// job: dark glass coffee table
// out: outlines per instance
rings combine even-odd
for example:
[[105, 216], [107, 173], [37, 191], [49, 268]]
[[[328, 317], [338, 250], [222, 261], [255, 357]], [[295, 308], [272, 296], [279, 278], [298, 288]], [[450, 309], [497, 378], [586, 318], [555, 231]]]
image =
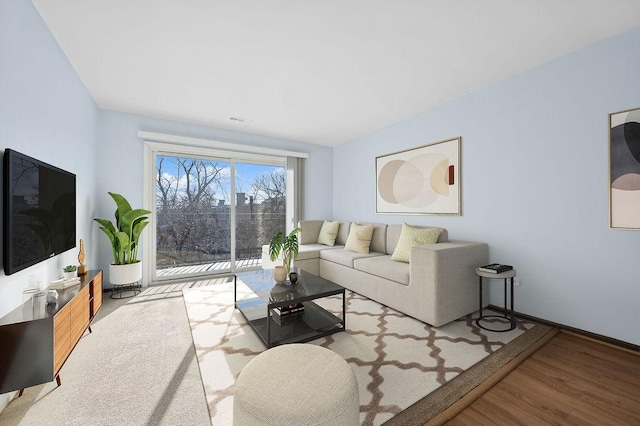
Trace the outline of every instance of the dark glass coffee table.
[[[345, 330], [345, 289], [337, 284], [301, 270], [297, 270], [299, 279], [295, 284], [276, 284], [273, 278], [273, 270], [259, 270], [255, 271], [238, 273], [234, 276], [234, 299], [235, 307], [240, 311], [268, 348], [282, 344], [306, 342], [341, 331]], [[342, 294], [342, 319], [315, 303], [315, 299]], [[289, 316], [277, 318], [273, 310], [279, 308], [297, 304], [305, 305], [303, 313]], [[243, 283], [253, 292], [252, 297], [240, 300], [237, 299], [237, 287]]]

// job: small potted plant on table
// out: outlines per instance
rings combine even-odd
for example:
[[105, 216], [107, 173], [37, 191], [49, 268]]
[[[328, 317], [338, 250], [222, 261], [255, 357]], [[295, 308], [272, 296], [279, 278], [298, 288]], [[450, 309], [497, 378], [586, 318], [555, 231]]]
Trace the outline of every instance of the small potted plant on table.
[[64, 278], [68, 280], [76, 277], [77, 275], [77, 267], [74, 265], [68, 265], [63, 268], [64, 276]]
[[301, 230], [300, 228], [296, 228], [286, 235], [282, 231], [272, 238], [269, 247], [269, 253], [271, 261], [275, 261], [282, 253], [283, 266], [276, 266], [274, 270], [274, 280], [278, 283], [284, 283], [290, 274], [292, 261], [297, 257], [299, 249], [299, 244], [297, 235]]

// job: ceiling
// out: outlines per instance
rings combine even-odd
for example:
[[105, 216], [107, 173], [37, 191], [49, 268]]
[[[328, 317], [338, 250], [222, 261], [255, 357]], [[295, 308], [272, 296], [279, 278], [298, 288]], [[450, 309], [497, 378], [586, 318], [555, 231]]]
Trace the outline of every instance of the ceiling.
[[334, 146], [367, 134], [608, 37], [640, 25], [640, 0], [322, 0], [32, 0], [99, 107], [322, 145]]

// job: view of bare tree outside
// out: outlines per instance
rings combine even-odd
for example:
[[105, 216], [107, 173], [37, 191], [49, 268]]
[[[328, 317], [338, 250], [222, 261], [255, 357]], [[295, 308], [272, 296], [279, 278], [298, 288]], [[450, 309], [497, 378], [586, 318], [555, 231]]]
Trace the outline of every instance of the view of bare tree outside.
[[258, 166], [249, 164], [236, 164], [236, 188], [243, 188], [242, 179], [246, 178], [243, 171], [259, 172], [257, 174], [247, 173], [253, 178], [247, 193], [237, 192], [236, 223], [236, 267], [243, 259], [261, 258], [261, 246], [269, 243], [274, 235], [285, 230], [286, 214], [286, 201], [285, 170], [281, 167]]
[[[246, 264], [245, 260], [252, 259], [251, 265], [260, 265], [261, 246], [268, 243], [273, 235], [285, 228], [285, 171], [283, 167], [236, 163], [235, 176], [231, 176], [231, 169], [229, 161], [167, 156], [158, 155], [156, 162], [156, 270], [172, 269], [171, 275], [208, 271], [230, 270], [231, 256], [231, 202], [236, 201], [236, 268]], [[235, 179], [236, 193], [232, 198], [231, 189], [231, 179]]]

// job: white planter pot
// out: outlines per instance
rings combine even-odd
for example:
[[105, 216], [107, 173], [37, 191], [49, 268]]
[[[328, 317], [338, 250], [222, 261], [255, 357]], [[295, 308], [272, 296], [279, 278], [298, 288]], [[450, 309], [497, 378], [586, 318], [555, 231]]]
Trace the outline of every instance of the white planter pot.
[[132, 264], [119, 265], [111, 264], [109, 268], [109, 279], [110, 283], [118, 285], [123, 284], [129, 284], [134, 283], [142, 279], [142, 262], [137, 262]]
[[276, 283], [281, 284], [285, 282], [287, 277], [286, 270], [283, 266], [276, 266], [273, 273], [273, 277]]
[[77, 271], [72, 271], [74, 272], [63, 272], [64, 278], [68, 280], [77, 277]]

